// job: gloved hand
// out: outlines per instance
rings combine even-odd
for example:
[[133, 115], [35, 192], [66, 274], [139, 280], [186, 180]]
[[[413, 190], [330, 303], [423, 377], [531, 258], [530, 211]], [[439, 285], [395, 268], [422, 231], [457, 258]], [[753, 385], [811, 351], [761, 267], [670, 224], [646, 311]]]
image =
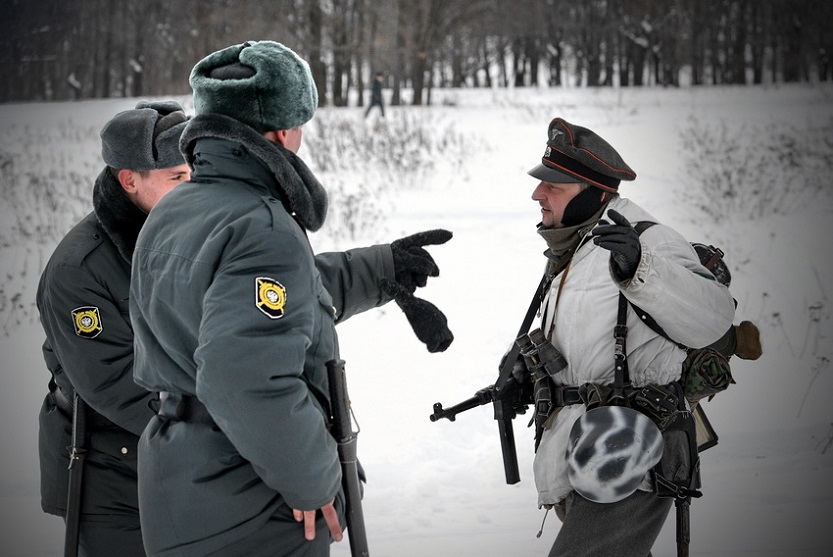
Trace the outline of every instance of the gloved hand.
[[608, 213], [615, 224], [610, 223], [603, 219], [599, 221], [599, 225], [592, 231], [594, 244], [610, 251], [611, 267], [617, 279], [622, 281], [630, 279], [635, 275], [641, 256], [641, 248], [638, 234], [626, 218], [612, 208]]
[[734, 326], [737, 344], [736, 348], [734, 353], [741, 359], [752, 360], [757, 360], [762, 354], [762, 348], [759, 330], [755, 324], [749, 321], [743, 321], [738, 325]]
[[422, 287], [426, 285], [428, 276], [435, 277], [439, 275], [439, 269], [432, 256], [421, 246], [442, 244], [448, 241], [452, 236], [452, 232], [442, 229], [435, 229], [414, 234], [394, 241], [391, 246], [396, 281], [409, 292], [413, 293], [417, 287]]
[[445, 351], [454, 339], [453, 335], [447, 326], [447, 320], [444, 314], [433, 304], [425, 300], [416, 297], [402, 285], [397, 282], [386, 279], [380, 279], [379, 285], [383, 292], [392, 297], [396, 303], [404, 313], [419, 340], [426, 344], [428, 351], [432, 353]]

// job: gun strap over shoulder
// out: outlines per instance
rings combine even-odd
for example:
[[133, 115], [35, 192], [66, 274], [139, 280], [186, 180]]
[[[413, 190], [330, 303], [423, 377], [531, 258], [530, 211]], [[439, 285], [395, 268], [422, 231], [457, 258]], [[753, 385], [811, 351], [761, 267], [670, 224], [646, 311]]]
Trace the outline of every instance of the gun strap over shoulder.
[[630, 387], [630, 379], [627, 358], [626, 342], [628, 329], [627, 326], [627, 313], [628, 303], [624, 296], [620, 291], [618, 301], [618, 307], [617, 324], [614, 329], [614, 382], [613, 395], [611, 398], [612, 403], [617, 404], [627, 405], [627, 399], [625, 396], [625, 387]]
[[[520, 328], [516, 336], [516, 338], [528, 332], [537, 311], [541, 303], [544, 289], [549, 281], [546, 272], [542, 277], [536, 289]], [[506, 383], [517, 359], [520, 354], [520, 347], [514, 342], [511, 348], [505, 359], [499, 375], [498, 381], [495, 384], [495, 390], [499, 391]]]

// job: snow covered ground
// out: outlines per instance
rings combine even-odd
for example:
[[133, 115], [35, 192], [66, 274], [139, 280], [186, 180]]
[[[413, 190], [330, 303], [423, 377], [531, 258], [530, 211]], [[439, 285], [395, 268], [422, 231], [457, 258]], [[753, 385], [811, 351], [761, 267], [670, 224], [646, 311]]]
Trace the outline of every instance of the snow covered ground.
[[[681, 138], [695, 121], [702, 129], [725, 129], [753, 152], [786, 129], [833, 129], [833, 90], [830, 86], [617, 90], [434, 91], [435, 107], [388, 108], [388, 120], [362, 119], [362, 109], [324, 110], [316, 118], [347, 118], [359, 129], [396, 130], [405, 117], [430, 120], [440, 134], [450, 129], [463, 136], [462, 150], [435, 155], [433, 169], [415, 174], [411, 169], [345, 168], [320, 175], [324, 184], [340, 182], [345, 188], [384, 177], [376, 189], [382, 218], [350, 239], [329, 227], [311, 238], [318, 251], [391, 240], [421, 230], [443, 226], [455, 232], [450, 243], [432, 249], [442, 274], [418, 293], [444, 310], [456, 339], [446, 353], [428, 354], [394, 305], [352, 319], [340, 326], [340, 342], [347, 367], [351, 396], [360, 426], [359, 451], [369, 478], [364, 503], [371, 553], [376, 557], [546, 555], [560, 524], [551, 512], [540, 539], [536, 537], [544, 512], [537, 509], [532, 474], [532, 434], [523, 418], [515, 422], [522, 482], [505, 485], [496, 424], [489, 407], [472, 410], [453, 423], [428, 421], [433, 402], [457, 403], [496, 379], [498, 359], [513, 339], [542, 269], [544, 244], [534, 231], [540, 213], [530, 196], [536, 182], [525, 174], [543, 154], [548, 122], [557, 115], [607, 137], [639, 175], [636, 182], [624, 183], [620, 191], [692, 239], [723, 247], [733, 274], [733, 293], [739, 303], [736, 321], [750, 318], [761, 327], [765, 355], [757, 362], [733, 361], [736, 385], [704, 405], [721, 441], [703, 455], [704, 497], [692, 503], [692, 556], [828, 557], [833, 554], [833, 429], [832, 310], [833, 179], [799, 168], [786, 175], [775, 164], [759, 181], [762, 190], [816, 192], [785, 211], [740, 211], [717, 222], [705, 216], [694, 201], [703, 184], [691, 179]], [[87, 203], [35, 196], [10, 179], [35, 189], [33, 174], [66, 181], [67, 195], [85, 199], [98, 166], [97, 130], [117, 111], [132, 107], [135, 99], [0, 106], [0, 166], [3, 170], [0, 249], [0, 356], [0, 554], [12, 557], [42, 557], [62, 554], [63, 521], [39, 511], [36, 418], [48, 379], [40, 354], [41, 330], [32, 312], [35, 284], [55, 239], [42, 237], [86, 211]], [[670, 518], [653, 552], [656, 557], [675, 556], [674, 523]], [[333, 556], [349, 556], [347, 540], [333, 546]], [[699, 161], [705, 168], [717, 165], [715, 154]]]

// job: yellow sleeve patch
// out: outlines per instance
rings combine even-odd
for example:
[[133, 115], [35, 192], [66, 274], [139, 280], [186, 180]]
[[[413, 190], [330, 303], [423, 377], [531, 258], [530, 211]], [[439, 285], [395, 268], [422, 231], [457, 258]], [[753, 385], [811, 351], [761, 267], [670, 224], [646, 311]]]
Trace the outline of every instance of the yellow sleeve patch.
[[257, 277], [255, 280], [255, 305], [260, 311], [272, 319], [279, 319], [285, 314], [286, 295], [286, 291], [285, 287], [275, 280], [268, 277]]
[[85, 338], [96, 338], [103, 330], [101, 322], [99, 308], [92, 306], [82, 306], [71, 311], [76, 335]]

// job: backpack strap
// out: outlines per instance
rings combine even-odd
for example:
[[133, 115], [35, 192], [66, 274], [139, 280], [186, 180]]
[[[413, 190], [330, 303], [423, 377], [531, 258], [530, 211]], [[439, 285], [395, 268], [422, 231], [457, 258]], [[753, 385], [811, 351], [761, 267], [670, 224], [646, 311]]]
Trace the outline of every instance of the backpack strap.
[[617, 324], [614, 329], [614, 385], [612, 394], [607, 404], [622, 405], [626, 406], [629, 405], [625, 393], [625, 388], [631, 386], [627, 356], [626, 342], [628, 330], [627, 325], [627, 313], [628, 303], [624, 296], [620, 291], [618, 299], [618, 307]]
[[[522, 322], [516, 338], [528, 332], [531, 326], [540, 303], [545, 289], [550, 280], [545, 272], [541, 279]], [[508, 380], [514, 365], [520, 353], [520, 346], [517, 342], [513, 342], [512, 346], [505, 359], [504, 364], [500, 371], [498, 380], [495, 384], [499, 389], [503, 387]]]
[[671, 338], [656, 321], [652, 316], [636, 305], [629, 301], [631, 306], [639, 318], [644, 323], [655, 332], [675, 344], [680, 348], [688, 351], [689, 347]]
[[646, 230], [651, 227], [658, 223], [651, 221], [639, 221], [633, 226], [639, 236]]

